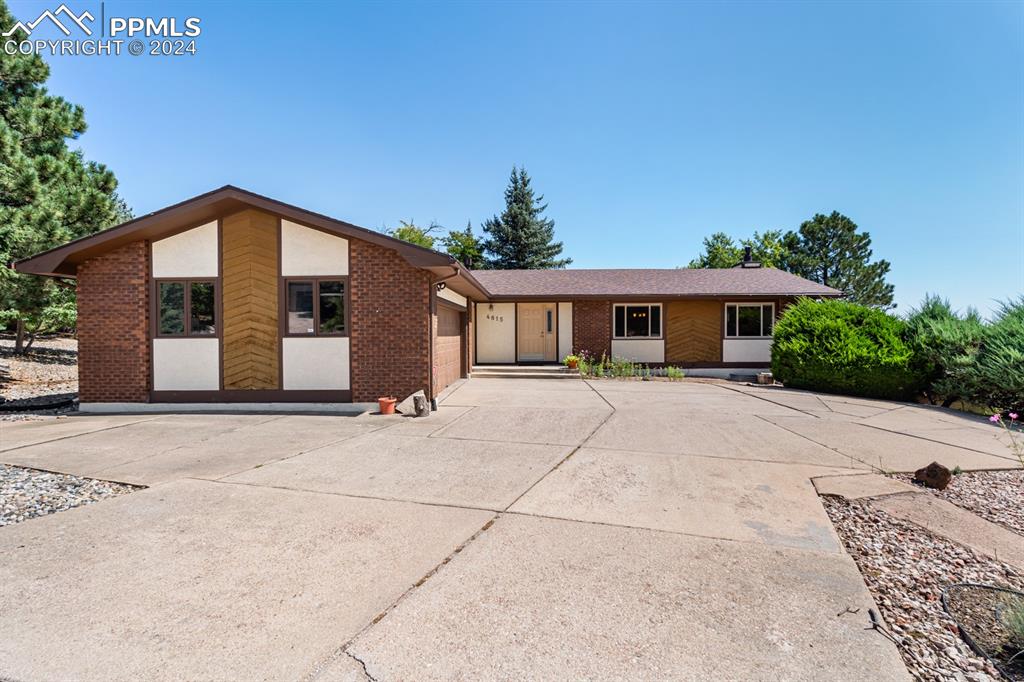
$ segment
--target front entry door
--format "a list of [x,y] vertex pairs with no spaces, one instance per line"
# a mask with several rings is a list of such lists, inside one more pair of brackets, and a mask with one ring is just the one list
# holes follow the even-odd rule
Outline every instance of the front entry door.
[[517,326],[518,330],[518,360],[526,362],[557,362],[557,344],[556,329],[557,321],[555,304],[545,303],[519,303],[518,308]]

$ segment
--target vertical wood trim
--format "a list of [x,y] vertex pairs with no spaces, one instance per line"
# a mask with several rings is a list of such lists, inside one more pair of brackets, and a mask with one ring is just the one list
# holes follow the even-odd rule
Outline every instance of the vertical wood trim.
[[224,390],[224,327],[225,321],[224,317],[223,292],[223,229],[222,218],[217,219],[217,244],[218,254],[217,258],[218,270],[218,275],[216,291],[217,328],[218,336],[218,357],[219,389]]
[[518,364],[519,362],[518,326],[518,302],[514,302],[514,325],[513,329],[514,335],[514,359],[513,364]]
[[224,345],[222,377],[225,390],[274,390],[280,387],[281,366],[280,357],[281,344],[278,331],[278,283],[275,276],[280,270],[280,259],[277,239],[279,218],[270,214],[254,210],[246,210],[224,218],[223,247],[224,251],[222,296],[224,301]]

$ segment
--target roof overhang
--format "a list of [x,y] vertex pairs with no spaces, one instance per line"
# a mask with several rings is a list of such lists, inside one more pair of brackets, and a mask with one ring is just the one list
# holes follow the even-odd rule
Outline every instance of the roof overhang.
[[80,264],[89,259],[129,243],[144,239],[155,240],[245,209],[257,209],[340,236],[359,239],[397,252],[411,265],[434,272],[441,278],[460,273],[452,282],[453,289],[478,298],[486,296],[483,288],[459,262],[449,255],[396,239],[380,233],[228,185],[119,225],[16,262],[14,268],[23,273],[57,277],[74,277]]

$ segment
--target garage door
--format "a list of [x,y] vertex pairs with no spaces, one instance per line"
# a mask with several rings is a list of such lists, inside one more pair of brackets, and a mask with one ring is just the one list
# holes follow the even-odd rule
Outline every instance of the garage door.
[[440,393],[446,387],[461,377],[462,371],[461,363],[462,351],[462,328],[460,311],[438,304],[437,309],[438,326],[437,337],[435,345],[435,395]]

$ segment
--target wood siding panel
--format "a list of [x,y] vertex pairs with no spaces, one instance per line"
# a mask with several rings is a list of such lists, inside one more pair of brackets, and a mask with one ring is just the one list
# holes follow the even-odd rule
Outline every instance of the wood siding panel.
[[669,301],[666,305],[666,327],[665,363],[683,363],[722,362],[722,302],[701,300]]
[[278,219],[273,216],[252,209],[224,218],[222,222],[222,279],[224,319],[223,350],[223,388],[227,390],[279,389],[278,262]]

